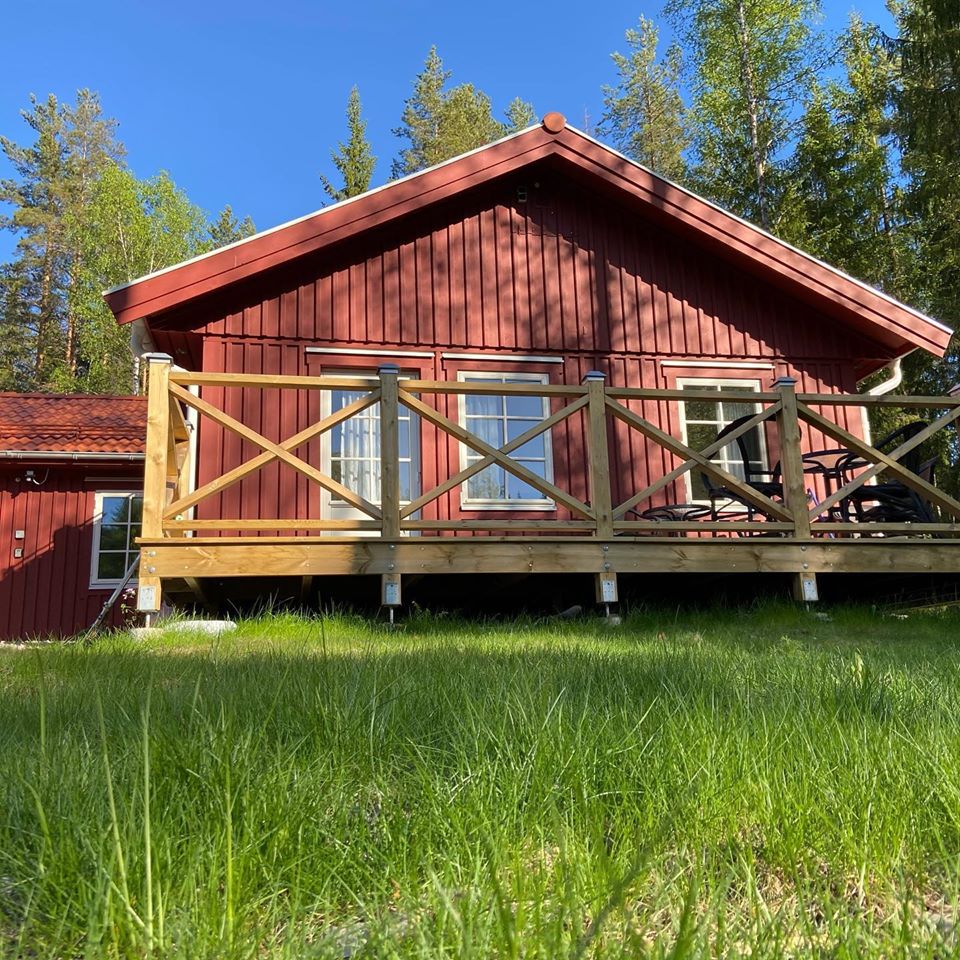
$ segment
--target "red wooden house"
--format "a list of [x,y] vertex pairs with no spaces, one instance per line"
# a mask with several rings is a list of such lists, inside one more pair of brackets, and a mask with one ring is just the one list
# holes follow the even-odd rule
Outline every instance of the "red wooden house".
[[[942,356],[950,329],[663,179],[548,114],[542,124],[415,175],[110,291],[105,296],[119,323],[132,324],[139,352],[152,354],[151,436],[148,442],[141,606],[154,609],[161,581],[202,591],[205,578],[263,575],[310,577],[326,573],[378,573],[392,591],[403,573],[567,570],[604,576],[663,568],[789,570],[810,584],[816,571],[868,568],[880,558],[899,569],[920,568],[924,562],[905,540],[891,560],[892,528],[863,535],[828,502],[829,478],[807,469],[806,453],[833,444],[864,458],[861,487],[884,469],[936,506],[937,569],[958,563],[948,546],[960,505],[898,462],[908,450],[876,451],[864,441],[863,406],[892,398],[857,396],[859,380],[918,348]],[[651,507],[704,502],[709,478],[722,485],[745,479],[732,445],[711,446],[724,426],[749,415],[759,418],[742,432],[757,470],[781,462],[781,490],[761,496],[745,521],[721,510],[693,529],[690,510],[665,526]],[[947,412],[934,428],[948,425],[959,410],[955,398],[928,398],[927,407]],[[184,416],[200,416],[194,474]]]
[[90,626],[138,553],[134,540],[139,530],[143,472],[146,403],[142,397],[103,397],[0,393],[0,639],[74,634]]

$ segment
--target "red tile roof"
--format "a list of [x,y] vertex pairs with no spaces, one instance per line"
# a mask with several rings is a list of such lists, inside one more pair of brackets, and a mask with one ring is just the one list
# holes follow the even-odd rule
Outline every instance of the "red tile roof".
[[146,401],[144,397],[0,393],[0,451],[60,451],[76,453],[143,453],[145,444],[146,418]]

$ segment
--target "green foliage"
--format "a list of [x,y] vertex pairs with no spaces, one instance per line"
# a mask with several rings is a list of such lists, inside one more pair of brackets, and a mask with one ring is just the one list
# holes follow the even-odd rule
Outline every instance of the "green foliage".
[[749,612],[653,610],[629,616],[615,631],[598,621],[477,623],[417,616],[393,633],[357,618],[272,616],[246,622],[217,640],[179,632],[137,642],[121,635],[87,646],[53,644],[0,652],[0,953],[9,957],[172,958],[500,958],[745,957],[948,957],[956,954],[960,708],[960,623],[955,613],[894,620],[862,609],[834,610],[828,623],[793,607],[762,607]]
[[796,191],[796,219],[787,238],[830,263],[900,298],[910,297],[910,245],[904,220],[888,100],[895,67],[892,58],[855,15],[843,40],[844,82],[814,86],[802,120],[799,140],[789,168]]
[[510,103],[505,111],[506,123],[505,133],[511,134],[519,132],[535,124],[538,119],[536,112],[532,104],[516,96]]
[[[960,127],[960,9],[953,0],[906,0],[895,9],[900,35],[891,47],[898,59],[899,68],[891,95],[896,109],[895,126],[903,154],[903,167],[907,180],[905,203],[908,215],[915,225],[914,235],[918,251],[914,303],[958,329],[960,325]],[[913,365],[912,378],[938,392],[960,381],[960,338],[954,336],[945,363],[919,357]]]
[[0,382],[5,389],[129,393],[132,361],[126,329],[118,327],[102,300],[101,291],[254,232],[249,218],[239,223],[228,206],[211,225],[165,173],[141,182],[123,164],[123,147],[116,138],[116,120],[104,117],[97,94],[81,89],[74,104],[62,104],[52,95],[42,102],[33,97],[30,110],[21,112],[34,139],[25,145],[0,137],[0,147],[13,167],[15,176],[0,182],[0,197],[13,211],[0,219],[0,227],[18,235],[14,260],[0,267]]
[[786,163],[797,117],[810,89],[820,57],[812,25],[819,12],[818,0],[670,0],[666,9],[676,25],[690,69],[693,100],[689,116],[693,138],[694,161],[691,173],[693,184],[709,198],[776,233],[792,215]]
[[348,140],[338,145],[338,149],[331,154],[331,158],[343,181],[343,186],[338,188],[325,176],[321,174],[321,180],[325,191],[335,203],[366,192],[369,188],[376,160],[366,136],[366,121],[362,119],[360,98],[358,88],[354,85],[349,95],[346,114],[348,123]]
[[210,250],[214,250],[252,236],[257,231],[251,217],[247,216],[242,220],[238,220],[233,211],[232,207],[228,203],[209,225],[207,239],[204,245]]
[[608,137],[622,152],[668,179],[683,180],[686,170],[684,152],[690,144],[685,109],[679,87],[682,57],[679,45],[671,45],[662,61],[657,60],[658,29],[652,21],[641,16],[637,29],[627,29],[625,36],[629,51],[627,55],[616,52],[611,55],[618,73],[617,86],[604,88],[604,111],[599,130],[602,135]]
[[490,98],[469,82],[446,88],[452,74],[445,69],[435,47],[431,47],[423,71],[415,78],[413,93],[406,101],[399,127],[392,132],[409,143],[392,164],[392,176],[396,178],[411,174],[498,139],[506,134],[530,125],[533,108],[517,98],[508,107],[506,125],[494,119]]
[[79,320],[78,369],[72,383],[63,385],[65,389],[79,389],[85,392],[128,392],[132,381],[132,360],[128,346],[129,330],[117,324],[102,298],[102,289],[140,277],[209,249],[209,229],[202,211],[190,202],[165,171],[148,180],[139,180],[127,169],[114,162],[101,169],[96,188],[80,224],[68,223],[68,229],[80,239],[79,253],[85,268],[75,279],[69,290],[70,311]]

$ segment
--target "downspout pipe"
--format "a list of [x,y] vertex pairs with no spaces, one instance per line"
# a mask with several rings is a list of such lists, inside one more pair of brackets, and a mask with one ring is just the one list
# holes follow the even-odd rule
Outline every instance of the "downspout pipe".
[[[902,362],[903,357],[897,357],[886,365],[884,369],[890,373],[889,377],[867,390],[867,396],[882,396],[891,392],[901,385],[903,379]],[[863,435],[866,443],[872,445],[872,435],[867,408],[861,408],[862,416]]]

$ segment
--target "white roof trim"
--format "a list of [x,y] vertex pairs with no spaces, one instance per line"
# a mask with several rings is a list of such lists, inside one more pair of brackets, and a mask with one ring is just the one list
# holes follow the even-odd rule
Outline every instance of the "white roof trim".
[[[938,320],[898,300],[894,297],[785,241],[686,187],[672,181],[572,125],[566,124],[568,129],[632,165],[663,181],[678,190],[699,200],[710,207],[730,217],[791,251],[824,268],[947,333],[953,333],[953,329]],[[339,208],[394,186],[399,183],[409,181],[501,143],[507,142],[541,126],[539,122],[526,128],[417,172],[387,183],[355,196],[259,232],[249,237],[115,286],[104,291],[104,296],[228,250]]]
[[199,255],[107,289],[103,292],[104,296],[121,290],[146,280],[151,279],[184,266],[237,247],[336,209],[346,206],[358,200],[392,187],[400,183],[412,180],[496,145],[513,139],[542,125],[538,122],[524,129],[419,171],[386,183],[362,193],[261,231],[253,235]]
[[775,364],[771,362],[719,360],[681,360],[659,360],[660,366],[687,368],[705,368],[758,369],[775,369]]
[[745,219],[690,189],[656,172],[583,131],[568,124],[568,128],[595,144],[619,157],[619,158],[667,183],[676,189],[699,200],[703,203],[761,234],[797,254],[893,304],[900,308],[948,333],[953,333],[953,329],[938,320],[925,314],[898,300],[892,296],[801,249],[773,235],[763,228]]
[[355,355],[364,356],[382,356],[412,358],[434,358],[434,352],[396,350],[392,349],[377,349],[317,347],[306,346],[305,353],[311,354],[351,356]]
[[502,354],[494,354],[475,352],[444,352],[440,354],[442,360],[462,360],[500,362],[526,362],[552,364],[563,364],[565,361],[563,357],[536,355]]

